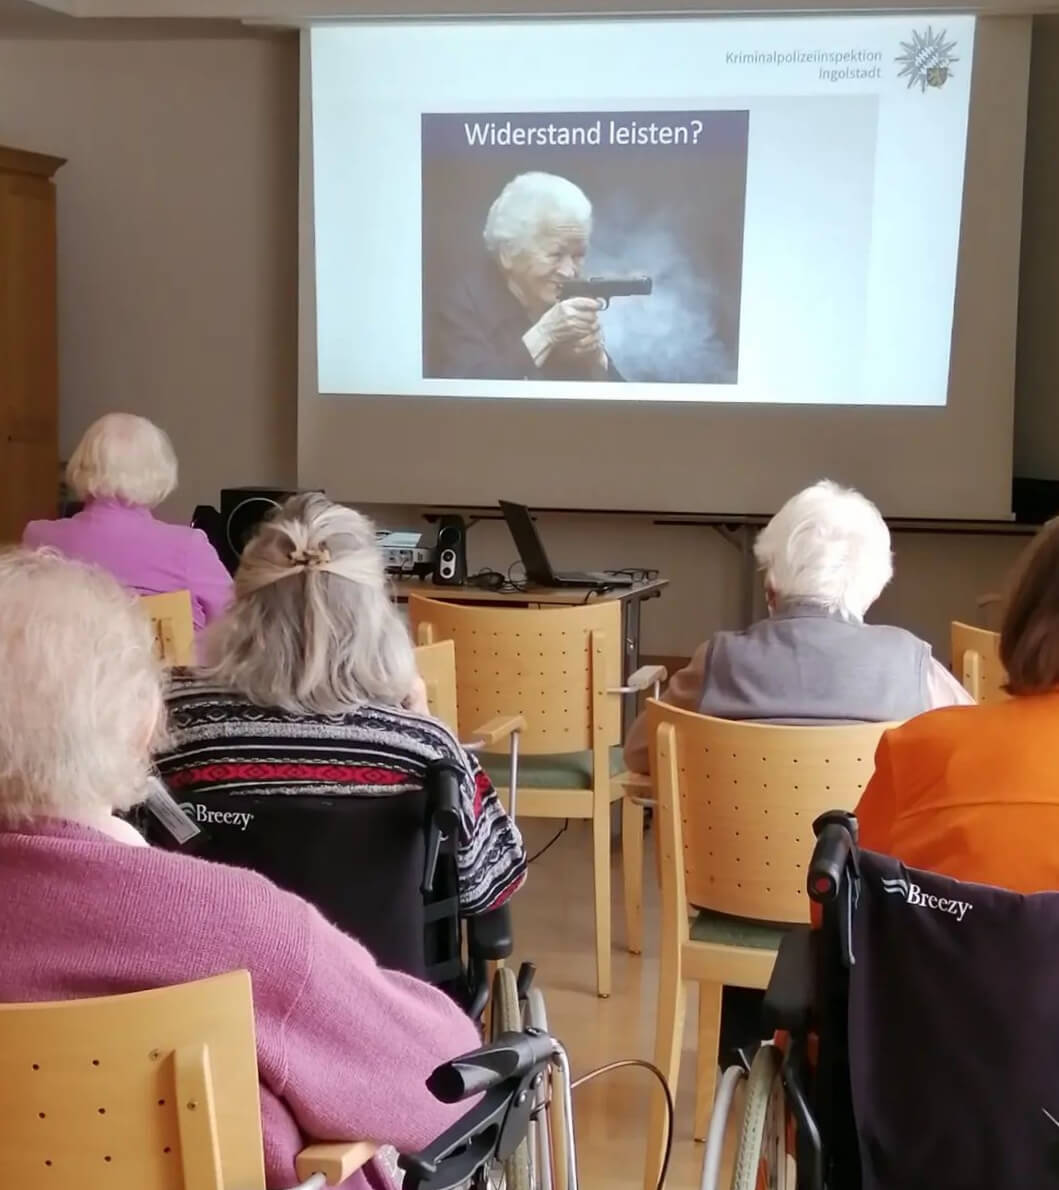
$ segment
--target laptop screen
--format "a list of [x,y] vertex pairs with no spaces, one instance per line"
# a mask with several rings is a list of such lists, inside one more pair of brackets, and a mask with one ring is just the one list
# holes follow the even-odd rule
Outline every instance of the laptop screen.
[[499,504],[525,569],[528,580],[539,585],[550,585],[554,580],[553,571],[527,507],[500,499]]

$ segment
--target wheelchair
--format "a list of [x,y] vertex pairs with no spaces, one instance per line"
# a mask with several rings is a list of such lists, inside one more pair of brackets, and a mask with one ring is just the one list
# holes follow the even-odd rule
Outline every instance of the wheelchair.
[[856,819],[833,811],[814,823],[817,839],[806,882],[809,896],[819,909],[819,929],[799,928],[784,937],[766,996],[763,1023],[766,1037],[749,1067],[726,1069],[718,1089],[703,1161],[702,1190],[718,1187],[720,1153],[736,1087],[745,1081],[745,1106],[731,1187],[736,1190],[1023,1190],[1059,1185],[1059,968],[1052,957],[1059,928],[1059,892],[1023,895],[906,868],[896,860],[858,849]]
[[471,918],[461,918],[456,856],[460,771],[454,762],[442,759],[428,764],[423,788],[387,797],[212,793],[187,797],[176,807],[199,829],[184,841],[155,813],[142,813],[137,822],[152,845],[185,851],[201,858],[254,870],[315,905],[330,921],[362,943],[381,966],[422,979],[447,992],[474,1020],[480,1020],[489,998],[488,964],[509,957],[513,948],[509,907],[505,905]]
[[562,1044],[549,1034],[543,995],[533,984],[535,969],[524,963],[517,974],[505,966],[496,971],[490,1008],[490,1040],[479,1049],[441,1065],[426,1083],[436,1098],[448,1104],[478,1098],[474,1106],[423,1151],[398,1157],[405,1190],[455,1190],[458,1186],[478,1190],[577,1190],[578,1183],[572,1109],[572,1085],[569,1061]]

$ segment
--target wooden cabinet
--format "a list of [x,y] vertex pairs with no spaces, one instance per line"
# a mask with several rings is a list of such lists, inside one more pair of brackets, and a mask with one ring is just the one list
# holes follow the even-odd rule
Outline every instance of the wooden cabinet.
[[58,499],[58,369],[55,188],[52,179],[63,159],[0,146],[0,544],[18,541],[27,520],[56,515]]

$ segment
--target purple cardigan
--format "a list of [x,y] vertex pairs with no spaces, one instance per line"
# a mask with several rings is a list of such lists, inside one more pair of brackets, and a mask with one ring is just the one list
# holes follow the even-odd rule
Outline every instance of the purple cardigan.
[[96,565],[111,573],[120,583],[139,594],[150,595],[186,589],[190,591],[194,626],[197,632],[225,611],[231,599],[232,579],[202,531],[157,520],[147,508],[127,505],[115,500],[103,499],[91,501],[83,510],[70,518],[29,522],[24,532],[22,542],[28,548],[50,547],[75,560]]
[[[479,1044],[475,1028],[445,995],[404,975],[382,971],[362,947],[332,926],[312,907],[255,874],[182,855],[121,843],[85,825],[40,819],[31,826],[0,831],[0,1002],[34,1002],[116,994],[174,984],[246,968],[252,975],[267,1185],[271,1189],[296,1185],[293,1158],[307,1140],[369,1139],[410,1151],[424,1146],[467,1109],[440,1105],[423,1085],[434,1066]],[[342,1185],[350,1190],[389,1185],[381,1166],[374,1162]]]

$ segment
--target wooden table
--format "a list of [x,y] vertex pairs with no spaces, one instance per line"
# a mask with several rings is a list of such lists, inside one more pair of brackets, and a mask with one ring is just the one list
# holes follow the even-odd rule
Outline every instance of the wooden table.
[[[410,593],[445,601],[519,607],[576,606],[591,602],[620,602],[622,606],[623,654],[623,678],[627,678],[640,664],[641,607],[644,600],[659,597],[670,580],[661,578],[636,583],[631,586],[599,591],[592,588],[544,588],[528,586],[516,591],[493,591],[476,586],[462,585],[439,585],[428,579],[398,577],[391,580],[397,603],[406,602]],[[624,699],[622,726],[624,734],[636,715],[635,699]]]

